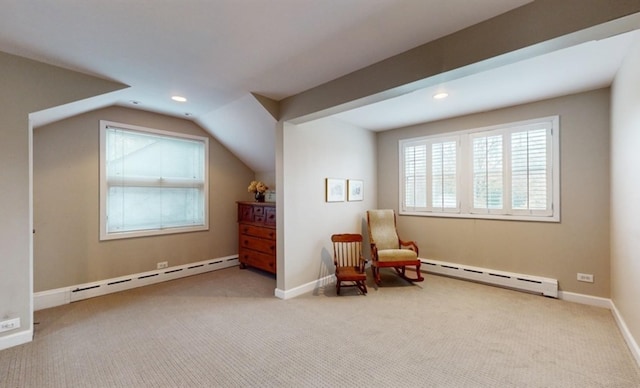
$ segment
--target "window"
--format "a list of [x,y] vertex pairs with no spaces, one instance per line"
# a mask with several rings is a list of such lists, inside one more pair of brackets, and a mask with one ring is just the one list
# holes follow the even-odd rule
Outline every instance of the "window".
[[401,214],[432,215],[454,217],[559,221],[559,118],[555,116],[541,119],[458,132],[445,135],[400,140],[400,186]]
[[208,138],[194,136],[104,121],[100,121],[100,128],[100,228],[101,240],[155,235],[203,230],[208,230]]
[[419,139],[415,141],[408,141],[403,147],[405,187],[404,194],[404,201],[406,208],[415,211],[442,212],[455,212],[459,210],[458,205],[457,167],[458,161],[458,137],[447,138]]

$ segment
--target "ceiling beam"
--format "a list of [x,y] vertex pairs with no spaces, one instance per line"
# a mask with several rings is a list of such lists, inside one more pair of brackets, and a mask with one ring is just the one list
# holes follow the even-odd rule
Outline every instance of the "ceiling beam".
[[[421,88],[548,52],[593,39],[593,33],[561,41],[561,37],[569,36],[574,33],[640,12],[640,0],[603,1],[563,0],[538,0],[447,36],[425,44],[280,101],[280,120],[296,123],[304,122],[407,93]],[[640,27],[632,24],[627,30]]]

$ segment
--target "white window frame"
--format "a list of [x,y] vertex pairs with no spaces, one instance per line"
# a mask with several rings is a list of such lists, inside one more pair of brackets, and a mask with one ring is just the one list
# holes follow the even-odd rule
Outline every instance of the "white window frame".
[[[406,215],[464,218],[531,221],[552,222],[560,222],[560,135],[559,116],[551,116],[541,118],[485,127],[428,136],[399,140],[399,214]],[[435,209],[428,207],[410,207],[405,205],[405,178],[404,171],[405,167],[404,152],[405,147],[420,144],[431,144],[450,140],[458,138],[457,167],[457,194],[459,205],[456,209]],[[547,197],[550,202],[547,209],[533,210],[511,209],[511,134],[536,128],[548,128],[548,140],[546,148],[546,155],[548,159],[546,172],[547,176]],[[473,207],[473,139],[492,134],[501,134],[509,139],[503,145],[503,168],[506,179],[503,183],[502,209],[481,209]],[[429,205],[431,200],[428,193],[427,204]],[[430,170],[429,164],[426,171]]]
[[[110,240],[139,237],[164,235],[189,232],[204,231],[209,229],[209,174],[208,170],[209,162],[209,139],[205,137],[161,130],[139,126],[108,121],[104,120],[100,120],[100,222],[100,240]],[[109,232],[107,226],[108,186],[106,172],[106,160],[107,130],[110,128],[116,128],[134,132],[172,138],[193,140],[204,143],[204,175],[203,194],[204,202],[203,207],[204,215],[202,224],[190,226],[183,226],[129,231],[113,232]],[[161,178],[157,180],[150,180],[146,179],[142,184],[143,186],[166,187],[168,181]],[[136,182],[140,183],[138,179]]]
[[426,149],[425,158],[426,156],[425,187],[426,193],[425,206],[406,207],[407,211],[422,212],[445,213],[460,213],[460,191],[456,190],[457,197],[455,207],[434,206],[433,197],[433,147],[435,144],[452,143],[456,143],[456,171],[460,171],[460,146],[459,148],[460,136],[453,136],[445,136],[429,137],[413,139],[409,139],[403,142],[400,149],[401,155],[401,204],[405,201],[405,186],[403,180],[404,176],[403,172],[405,163],[404,157],[405,157],[404,149],[407,147],[418,146],[424,146]]

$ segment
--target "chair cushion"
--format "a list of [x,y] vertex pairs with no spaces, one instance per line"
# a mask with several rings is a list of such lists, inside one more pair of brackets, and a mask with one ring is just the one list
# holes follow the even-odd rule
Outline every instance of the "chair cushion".
[[417,260],[417,256],[416,252],[408,249],[387,249],[383,250],[378,250],[378,260],[386,262],[393,261],[404,261]]

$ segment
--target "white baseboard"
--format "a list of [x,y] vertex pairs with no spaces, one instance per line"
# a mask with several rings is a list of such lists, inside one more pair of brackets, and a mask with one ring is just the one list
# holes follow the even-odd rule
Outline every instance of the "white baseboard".
[[640,347],[632,335],[627,326],[624,320],[620,314],[614,303],[612,303],[611,310],[615,320],[628,346],[638,365],[640,366]]
[[152,271],[141,273],[89,283],[82,284],[34,293],[34,311],[58,306],[85,299],[157,283],[189,276],[235,266],[239,264],[237,257],[234,255],[211,260],[204,261]]
[[335,276],[332,274],[316,280],[288,290],[284,290],[276,288],[275,291],[275,296],[281,299],[285,300],[293,298],[314,290],[317,288],[322,287],[329,284],[335,280]]
[[575,293],[564,291],[559,291],[558,294],[559,299],[571,302],[609,309],[612,310],[613,304],[611,299],[605,298],[582,294]]
[[24,344],[32,341],[33,337],[33,329],[28,329],[30,330],[26,330],[0,337],[0,351],[12,347]]

